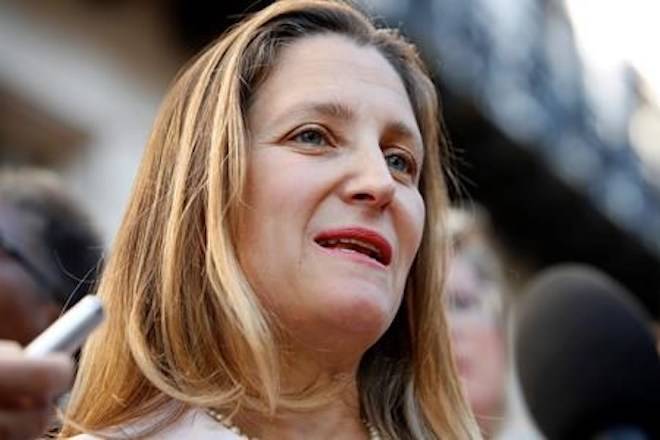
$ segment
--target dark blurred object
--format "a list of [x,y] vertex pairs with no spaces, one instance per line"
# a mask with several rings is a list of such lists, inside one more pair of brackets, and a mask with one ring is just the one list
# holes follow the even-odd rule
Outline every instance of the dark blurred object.
[[204,1],[174,0],[168,0],[171,6],[171,19],[178,32],[184,48],[190,53],[196,53],[207,44],[218,37],[227,28],[238,21],[246,14],[263,8],[270,4],[273,0],[233,1],[211,2]]
[[67,193],[54,175],[44,171],[22,169],[0,171],[0,339],[13,339],[24,345],[43,330],[66,309],[72,306],[93,288],[99,267],[102,253],[101,241],[91,222]]
[[[530,411],[543,433],[551,440],[576,439],[591,439],[608,433],[613,438],[658,439],[660,434],[660,360],[647,316],[625,289],[604,274],[585,266],[565,265],[546,271],[531,284],[520,308],[515,348],[517,365],[522,389]],[[615,437],[626,434],[640,437]]]

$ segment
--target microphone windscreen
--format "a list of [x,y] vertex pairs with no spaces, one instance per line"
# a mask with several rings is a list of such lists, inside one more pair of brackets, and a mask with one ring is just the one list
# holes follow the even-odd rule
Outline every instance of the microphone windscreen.
[[567,265],[545,271],[531,283],[521,303],[518,313],[515,347],[516,364],[522,390],[530,412],[540,429],[550,440],[589,438],[602,431],[617,426],[637,426],[654,433],[660,433],[660,360],[645,312],[625,289],[607,276],[586,266]]

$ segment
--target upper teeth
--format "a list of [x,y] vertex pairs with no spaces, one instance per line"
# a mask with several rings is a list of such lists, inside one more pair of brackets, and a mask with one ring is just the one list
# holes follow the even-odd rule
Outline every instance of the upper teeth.
[[370,243],[361,240],[350,238],[340,238],[338,239],[333,239],[323,240],[322,243],[327,246],[334,246],[338,244],[351,244],[359,246],[367,249],[375,254],[380,255],[380,250],[375,246]]

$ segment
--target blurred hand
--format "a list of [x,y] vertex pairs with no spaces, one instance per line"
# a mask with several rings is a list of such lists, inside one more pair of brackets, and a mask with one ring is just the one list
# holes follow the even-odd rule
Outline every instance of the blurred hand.
[[33,439],[43,434],[53,414],[53,400],[67,390],[71,382],[73,374],[73,362],[67,355],[54,355],[37,359],[27,358],[19,345],[10,341],[0,340],[0,440],[20,440]]

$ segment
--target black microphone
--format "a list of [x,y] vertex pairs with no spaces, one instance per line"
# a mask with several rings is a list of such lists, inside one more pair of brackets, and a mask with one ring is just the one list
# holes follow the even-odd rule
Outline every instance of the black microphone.
[[515,345],[515,357],[522,391],[530,412],[542,432],[551,440],[575,439],[632,440],[660,439],[660,359],[647,317],[643,309],[623,287],[606,275],[586,266],[576,265],[564,265],[544,272],[532,282],[522,301],[518,315]]

